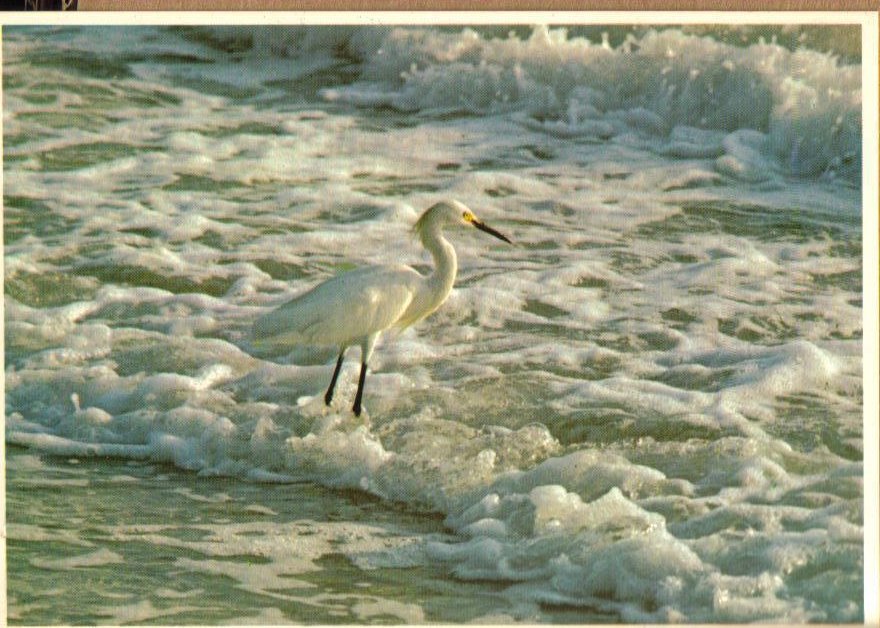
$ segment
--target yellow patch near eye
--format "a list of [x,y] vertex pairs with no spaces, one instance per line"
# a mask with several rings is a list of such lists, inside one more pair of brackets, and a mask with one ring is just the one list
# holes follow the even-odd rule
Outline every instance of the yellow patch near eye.
[[463,220],[467,222],[472,222],[477,219],[476,218],[471,212],[467,211],[464,211],[462,215]]

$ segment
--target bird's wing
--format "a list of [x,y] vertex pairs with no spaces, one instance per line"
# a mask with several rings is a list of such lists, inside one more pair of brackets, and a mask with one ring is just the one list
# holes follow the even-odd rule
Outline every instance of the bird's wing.
[[356,343],[366,336],[389,328],[400,318],[412,301],[421,277],[416,271],[405,266],[372,266],[342,274],[327,281],[258,319],[253,326],[253,340],[260,345],[308,344],[345,346]]

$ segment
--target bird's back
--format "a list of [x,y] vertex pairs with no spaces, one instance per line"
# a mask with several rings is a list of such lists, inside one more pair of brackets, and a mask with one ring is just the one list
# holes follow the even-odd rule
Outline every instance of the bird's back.
[[407,310],[424,278],[411,268],[401,265],[383,265],[366,267],[345,273],[326,281],[258,319],[254,324],[252,334],[254,342],[259,345],[292,345],[301,344],[347,346],[356,343],[371,334],[383,331],[394,325]]

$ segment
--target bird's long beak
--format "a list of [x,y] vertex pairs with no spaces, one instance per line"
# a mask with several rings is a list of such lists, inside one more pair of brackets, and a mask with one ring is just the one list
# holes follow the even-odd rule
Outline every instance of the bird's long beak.
[[478,229],[491,235],[507,243],[512,244],[512,241],[507,237],[496,230],[479,221],[475,219],[470,221],[470,225],[471,224]]

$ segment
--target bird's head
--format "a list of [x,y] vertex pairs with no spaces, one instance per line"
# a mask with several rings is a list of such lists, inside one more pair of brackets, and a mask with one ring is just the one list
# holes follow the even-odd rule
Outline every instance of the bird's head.
[[509,238],[477,219],[474,213],[464,204],[456,200],[445,200],[435,204],[426,210],[415,224],[414,229],[423,239],[429,231],[449,225],[471,226],[506,242],[511,243]]

